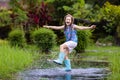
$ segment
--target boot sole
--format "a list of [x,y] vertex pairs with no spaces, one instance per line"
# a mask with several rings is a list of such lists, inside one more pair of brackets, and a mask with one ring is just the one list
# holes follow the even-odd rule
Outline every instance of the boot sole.
[[66,72],[70,72],[72,70],[65,70]]
[[53,62],[59,65],[63,65],[60,63],[58,63],[54,61]]

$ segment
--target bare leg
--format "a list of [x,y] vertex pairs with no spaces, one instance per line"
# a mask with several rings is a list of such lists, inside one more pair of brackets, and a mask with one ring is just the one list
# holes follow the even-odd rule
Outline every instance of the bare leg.
[[61,46],[60,44],[60,50],[62,53],[63,51],[65,55],[64,60],[65,67],[65,71],[71,71],[71,63],[69,58],[68,60],[69,50],[66,44],[62,44]]
[[69,50],[66,44],[62,43],[64,44],[60,45],[60,52],[64,52],[65,54],[65,59],[68,59],[69,51]]
[[68,55],[69,51],[67,46],[64,42],[61,46],[60,44],[60,52],[57,60],[54,60],[52,61],[58,64],[62,64],[64,60],[68,59]]

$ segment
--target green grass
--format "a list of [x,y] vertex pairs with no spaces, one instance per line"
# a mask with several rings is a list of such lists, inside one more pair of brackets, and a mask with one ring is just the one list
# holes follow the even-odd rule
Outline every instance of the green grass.
[[[100,46],[90,46],[86,49],[85,53],[77,53],[78,54],[81,56],[83,56],[84,61],[85,60],[86,60],[90,61],[88,60],[95,61],[100,60],[109,62],[110,63],[106,66],[102,65],[100,67],[101,67],[105,68],[104,67],[109,69],[111,72],[110,76],[108,76],[108,80],[119,80],[120,78],[120,47],[116,46],[102,46],[104,47]],[[78,67],[84,67],[88,66],[86,67],[91,67],[91,65],[82,63],[80,62],[82,61],[76,61],[72,63],[72,66],[73,68],[76,67],[77,64],[77,68]],[[55,47],[52,51],[53,51],[51,55],[50,53],[50,58],[54,59],[58,57],[59,50],[59,46]],[[69,57],[71,58],[69,59],[77,59],[81,60],[81,57],[77,57],[79,56],[75,55],[76,53],[71,53]],[[94,67],[99,67],[98,65],[92,65],[93,68]],[[79,62],[82,64],[78,64]],[[48,67],[50,67],[49,65]]]
[[119,80],[120,78],[120,47],[114,46],[99,47],[97,46],[91,46],[87,48],[85,53],[81,54],[81,56],[95,56],[98,58],[92,60],[105,60],[109,62],[109,66],[107,67],[111,70],[111,74],[108,78],[108,80]]
[[33,61],[33,57],[31,53],[29,52],[31,51],[26,51],[17,47],[11,48],[10,46],[6,45],[0,45],[0,78],[5,79],[9,80],[7,79],[11,78],[12,75],[21,70],[22,70],[30,65]]
[[[47,61],[45,60],[47,59],[54,59],[58,57],[59,50],[59,46],[54,47],[53,51],[52,49],[52,54],[47,55],[43,53],[37,54],[38,55],[34,54],[39,50],[35,48],[37,47],[32,46],[28,46],[22,49],[18,48],[19,47],[14,47],[14,48],[7,45],[6,46],[7,42],[5,41],[1,41],[0,39],[0,80],[1,78],[3,79],[7,79],[7,80],[13,75],[18,72],[27,68],[30,67],[31,63],[33,63],[35,59],[38,59],[42,61],[40,62],[36,62],[36,64],[41,65],[37,67],[39,68],[40,66],[45,67],[50,67],[50,64],[46,63],[42,63]],[[114,46],[98,47],[100,46],[90,46],[86,49],[85,53],[80,53],[79,52],[80,56],[84,56],[86,57],[82,59],[89,60],[105,60],[109,62],[109,65],[108,66],[104,66],[102,67],[106,67],[110,69],[111,70],[111,74],[108,78],[108,80],[119,80],[120,78],[120,47]],[[76,57],[75,53],[71,53],[69,57],[72,58],[77,58],[81,59],[78,57]],[[81,67],[81,65],[77,66],[79,65],[76,66]],[[41,59],[45,59],[44,61]],[[87,63],[86,66],[88,66]],[[79,60],[78,62],[80,62]],[[84,65],[83,63],[82,65]],[[51,66],[53,66],[52,64]],[[73,63],[72,64],[73,66]]]
[[[119,80],[120,78],[120,52],[115,52],[117,53],[112,53],[109,58],[110,63],[109,67],[112,72],[112,75],[111,75],[109,80]],[[118,50],[119,50],[119,49],[118,48]]]

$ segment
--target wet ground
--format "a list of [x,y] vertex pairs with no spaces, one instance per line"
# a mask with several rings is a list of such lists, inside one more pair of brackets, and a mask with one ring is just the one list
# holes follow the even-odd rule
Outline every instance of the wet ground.
[[[19,72],[16,80],[107,80],[108,75],[110,74],[110,70],[106,68],[108,64],[109,63],[104,62],[100,62],[96,61],[98,62],[94,61],[90,62],[90,59],[88,63],[88,61],[83,61],[77,60],[79,61],[75,60],[76,61],[72,60],[72,71],[68,72],[64,71],[64,65],[57,65],[52,62],[47,61],[47,59],[45,56],[44,58],[37,61],[31,66],[31,68],[21,72]],[[96,67],[97,66],[99,67]]]
[[108,80],[105,78],[107,78],[109,70],[108,70],[104,68],[84,68],[72,69],[72,71],[68,72],[64,71],[64,69],[60,68],[51,68],[49,69],[37,69],[29,70],[22,72],[20,72],[17,80]]

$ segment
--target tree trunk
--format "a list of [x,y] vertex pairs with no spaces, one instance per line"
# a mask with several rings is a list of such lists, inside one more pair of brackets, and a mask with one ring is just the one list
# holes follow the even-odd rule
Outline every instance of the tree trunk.
[[120,46],[120,37],[118,36],[118,32],[116,32],[115,37],[115,44],[118,46]]
[[115,40],[115,44],[119,46],[120,46],[120,38],[116,38]]

